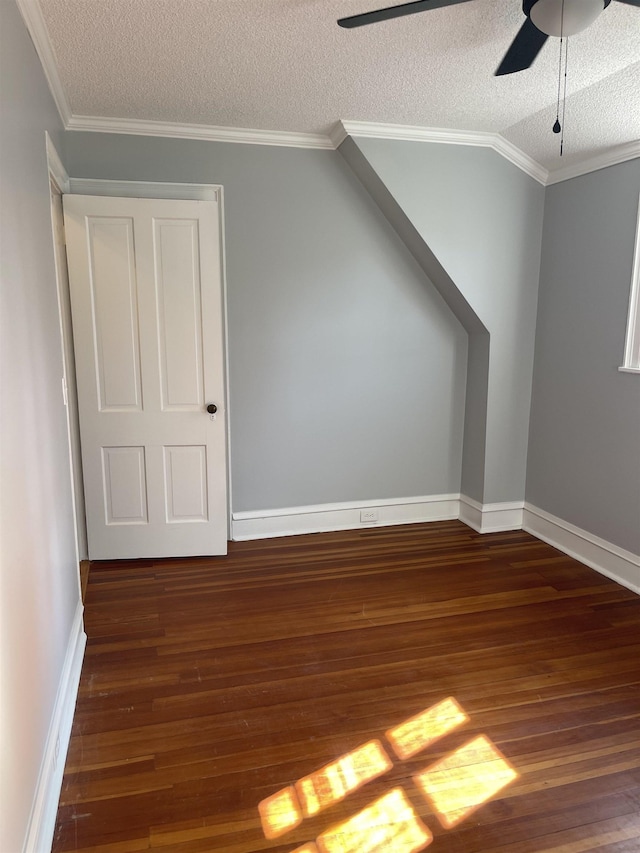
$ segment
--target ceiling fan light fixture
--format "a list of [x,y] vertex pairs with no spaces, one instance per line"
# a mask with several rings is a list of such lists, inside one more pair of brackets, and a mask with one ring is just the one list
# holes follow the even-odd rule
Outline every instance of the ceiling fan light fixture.
[[542,32],[548,35],[558,37],[566,37],[574,35],[587,28],[609,4],[610,0],[563,0],[538,0],[530,6],[529,15],[531,22]]

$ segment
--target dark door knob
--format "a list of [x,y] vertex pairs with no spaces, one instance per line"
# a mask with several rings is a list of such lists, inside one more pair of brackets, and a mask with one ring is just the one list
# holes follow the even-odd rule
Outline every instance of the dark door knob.
[[207,405],[207,412],[211,414],[215,414],[217,411],[217,406],[212,403]]

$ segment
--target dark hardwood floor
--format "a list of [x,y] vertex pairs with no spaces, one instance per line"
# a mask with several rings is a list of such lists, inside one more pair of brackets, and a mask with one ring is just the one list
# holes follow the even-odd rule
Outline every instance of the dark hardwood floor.
[[522,532],[479,536],[459,521],[233,543],[226,558],[92,564],[86,602],[87,649],[55,834],[54,851],[216,851],[220,853],[406,853],[423,848],[436,853],[632,853],[640,852],[640,597]]

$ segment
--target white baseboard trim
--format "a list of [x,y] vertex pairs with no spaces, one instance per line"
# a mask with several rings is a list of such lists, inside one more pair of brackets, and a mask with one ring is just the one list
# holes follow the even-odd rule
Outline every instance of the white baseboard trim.
[[[232,517],[232,539],[238,541],[321,532],[327,532],[360,528],[396,525],[433,521],[458,519],[459,494],[365,501],[327,504],[251,512],[235,512]],[[362,511],[376,512],[376,521],[361,521]]]
[[523,529],[538,538],[631,590],[640,595],[640,557],[542,510],[525,502],[523,525]]
[[83,604],[79,601],[68,641],[66,654],[51,722],[23,849],[23,853],[42,853],[51,849],[66,757],[68,749],[86,641],[86,635],[83,628]]
[[482,533],[501,532],[522,529],[524,502],[507,502],[488,504],[481,504],[468,496],[460,495],[459,519],[477,532]]
[[[479,533],[495,533],[522,529],[640,595],[640,557],[527,503],[513,502],[482,504],[466,495],[450,494],[385,500],[327,504],[259,511],[232,513],[232,540],[239,541],[373,527],[458,519]],[[361,520],[361,513],[375,510],[376,521]]]

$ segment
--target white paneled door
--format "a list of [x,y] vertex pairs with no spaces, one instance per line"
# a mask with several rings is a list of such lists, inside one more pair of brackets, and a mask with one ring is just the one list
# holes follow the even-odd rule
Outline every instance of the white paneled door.
[[216,201],[182,201],[65,195],[64,207],[79,403],[80,424],[90,559],[111,559],[225,554],[227,544],[227,499],[220,210]]

